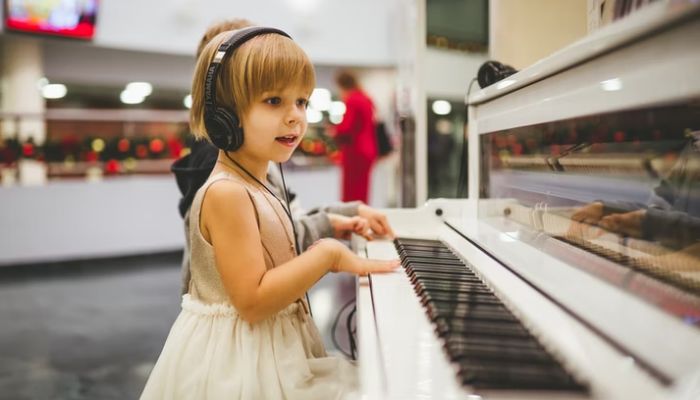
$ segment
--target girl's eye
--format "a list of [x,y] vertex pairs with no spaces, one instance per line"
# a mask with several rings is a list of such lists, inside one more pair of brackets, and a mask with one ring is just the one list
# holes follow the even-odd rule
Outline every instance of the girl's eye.
[[297,103],[299,106],[308,107],[308,100],[303,98],[297,100]]
[[266,103],[273,105],[277,105],[281,104],[281,98],[279,97],[270,97],[265,100]]

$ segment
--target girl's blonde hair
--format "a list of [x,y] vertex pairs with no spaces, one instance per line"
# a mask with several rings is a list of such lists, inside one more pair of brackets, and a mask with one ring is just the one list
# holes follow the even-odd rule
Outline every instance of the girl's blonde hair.
[[[264,92],[281,90],[291,86],[297,86],[311,94],[315,84],[315,74],[313,66],[305,52],[293,40],[278,34],[271,33],[259,35],[248,40],[235,50],[231,57],[230,53],[219,70],[216,89],[216,105],[236,113],[240,118],[248,111],[252,104],[262,96]],[[219,33],[205,46],[197,61],[192,84],[192,105],[190,113],[190,127],[196,138],[210,140],[204,124],[204,89],[207,70],[219,46],[232,35],[232,31]]]

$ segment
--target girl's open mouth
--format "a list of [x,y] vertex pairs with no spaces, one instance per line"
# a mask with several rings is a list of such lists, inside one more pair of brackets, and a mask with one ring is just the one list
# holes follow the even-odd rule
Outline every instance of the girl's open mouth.
[[292,146],[296,143],[297,136],[293,135],[288,135],[284,136],[280,136],[275,138],[276,141],[284,145],[288,146]]

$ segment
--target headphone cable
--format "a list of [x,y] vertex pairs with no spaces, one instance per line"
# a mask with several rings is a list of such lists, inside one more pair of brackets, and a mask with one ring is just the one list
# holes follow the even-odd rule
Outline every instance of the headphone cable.
[[[291,219],[291,209],[287,187],[282,166],[282,163],[278,163],[278,165],[283,185],[283,190],[287,208],[289,211],[290,221]],[[297,238],[297,234],[295,226],[292,219],[292,227],[294,235],[295,241],[294,240],[297,254],[301,253],[299,244]]]
[[[230,160],[238,167],[243,171],[252,179],[266,190],[270,194],[277,200],[278,200],[283,207],[282,207],[289,219],[292,224],[293,231],[295,231],[293,220],[290,212],[288,208],[289,203],[286,204],[287,207],[285,207],[285,203],[276,195],[274,193],[268,186],[263,183],[245,168],[230,156],[226,150],[224,153],[227,157]],[[295,249],[298,256],[299,252],[299,248],[295,234],[294,241]],[[286,194],[286,186],[284,189]]]
[[[333,344],[339,352],[343,354],[346,357],[355,360],[356,358],[356,344],[351,325],[353,316],[355,313],[356,308],[354,307],[356,300],[353,298],[343,305],[339,310],[331,327],[331,337]],[[349,352],[345,351],[338,342],[336,335],[337,327],[342,315],[350,306],[354,306],[346,319],[346,327],[350,348]]]
[[[278,163],[278,165],[283,185],[284,195],[291,222],[294,238],[294,243],[296,248],[297,254],[301,254],[300,247],[298,240],[296,229],[294,222],[291,215],[291,208],[289,200],[288,190],[286,186],[286,183],[282,166],[282,163]],[[313,318],[313,314],[310,301],[308,290],[305,294],[310,316]]]
[[[468,178],[468,153],[467,155],[468,147],[468,137],[464,133],[464,129],[462,132],[462,152],[461,156],[459,176],[458,181],[458,187],[456,197],[459,198],[461,197],[466,187],[465,182]],[[476,77],[471,80],[468,88],[465,100],[466,119],[466,123],[470,122],[469,121],[468,109],[469,105],[469,97],[474,83],[478,81]],[[468,197],[468,194],[464,197]]]
[[[294,220],[291,214],[291,210],[289,202],[288,192],[281,163],[278,163],[282,180],[284,194],[286,202],[286,208],[280,198],[272,192],[273,191],[269,188],[229,155],[227,151],[223,151],[226,157],[247,174],[251,178],[260,185],[277,200],[279,201],[289,219],[292,226],[295,250],[297,255],[301,255],[300,247],[298,241]],[[313,318],[313,314],[309,297],[308,290],[305,295],[310,316]]]

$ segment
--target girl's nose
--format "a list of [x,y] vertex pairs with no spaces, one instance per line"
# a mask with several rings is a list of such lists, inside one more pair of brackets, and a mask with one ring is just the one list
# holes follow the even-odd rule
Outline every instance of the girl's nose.
[[295,125],[299,123],[303,117],[302,113],[306,112],[305,111],[295,106],[287,113],[286,119],[286,123],[291,126]]

